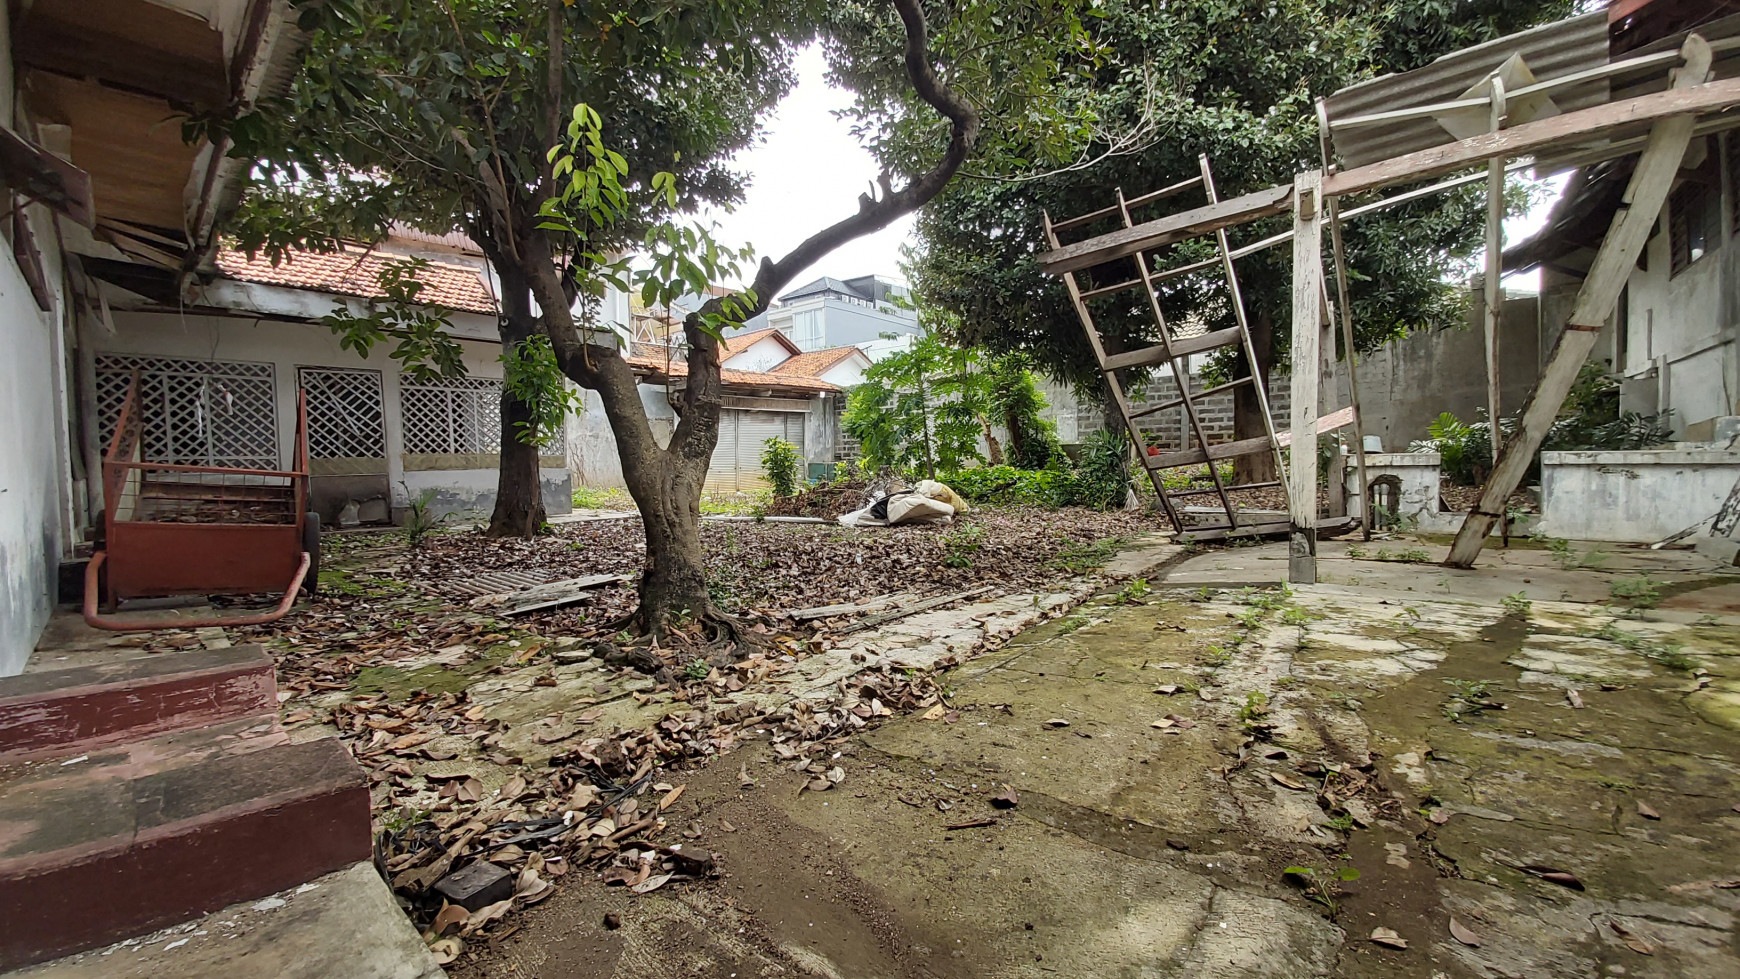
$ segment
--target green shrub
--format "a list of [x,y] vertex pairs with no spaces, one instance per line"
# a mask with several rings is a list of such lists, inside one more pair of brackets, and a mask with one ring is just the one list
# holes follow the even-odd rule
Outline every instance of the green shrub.
[[948,567],[967,568],[972,566],[973,554],[981,548],[986,532],[982,526],[975,524],[963,524],[942,534],[942,543],[944,547],[943,563]]
[[1093,434],[1083,445],[1079,464],[1074,475],[1072,497],[1076,504],[1102,510],[1119,508],[1124,504],[1128,492],[1127,445],[1126,436],[1120,432],[1102,430]]
[[1072,501],[1072,474],[1066,470],[1054,469],[1029,470],[1003,465],[966,469],[945,475],[942,480],[968,501],[974,503],[1023,504],[1055,507],[1069,505]]
[[786,498],[795,495],[802,480],[803,459],[795,446],[778,437],[773,437],[766,440],[761,459],[762,466],[776,496]]

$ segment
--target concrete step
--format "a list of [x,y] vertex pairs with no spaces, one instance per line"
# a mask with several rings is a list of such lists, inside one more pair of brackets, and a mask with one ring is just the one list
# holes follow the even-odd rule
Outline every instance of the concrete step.
[[441,979],[445,976],[371,863],[358,863],[263,900],[241,902],[161,931],[4,974],[8,979],[255,979]]
[[333,739],[291,745],[270,716],[146,739],[65,759],[12,764],[0,770],[0,923],[0,969],[12,968],[103,945],[241,901],[263,897],[373,856],[366,778],[343,746]]
[[273,661],[258,644],[219,649],[154,655],[0,678],[0,762],[81,754],[103,745],[277,711]]

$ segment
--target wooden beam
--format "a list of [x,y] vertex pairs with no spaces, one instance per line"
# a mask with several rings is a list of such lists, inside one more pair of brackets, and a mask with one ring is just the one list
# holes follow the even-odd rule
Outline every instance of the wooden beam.
[[1288,469],[1290,525],[1289,582],[1316,583],[1316,486],[1317,478],[1316,433],[1321,367],[1322,295],[1324,287],[1321,241],[1323,172],[1310,171],[1297,175],[1291,197],[1294,211],[1291,364],[1291,431],[1293,448]]
[[1112,232],[1059,248],[1040,257],[1041,270],[1053,276],[1075,271],[1265,217],[1283,213],[1291,207],[1293,187],[1282,185]]
[[1411,182],[1478,165],[1493,158],[1513,158],[1537,153],[1542,150],[1595,137],[1620,127],[1656,123],[1665,119],[1718,112],[1740,105],[1740,77],[1676,88],[1627,100],[1580,110],[1397,157],[1331,175],[1324,183],[1324,195],[1337,197],[1364,192],[1399,183]]
[[[1578,293],[1577,302],[1532,395],[1526,403],[1519,433],[1505,446],[1477,502],[1457,534],[1445,564],[1457,568],[1471,567],[1553,424],[1565,398],[1615,306],[1638,257],[1653,231],[1697,123],[1691,112],[1658,120],[1654,125],[1599,252]],[[1686,64],[1675,73],[1673,87],[1666,94],[1687,93],[1713,87],[1699,84],[1707,75],[1712,57],[1708,43],[1693,33],[1682,48]]]

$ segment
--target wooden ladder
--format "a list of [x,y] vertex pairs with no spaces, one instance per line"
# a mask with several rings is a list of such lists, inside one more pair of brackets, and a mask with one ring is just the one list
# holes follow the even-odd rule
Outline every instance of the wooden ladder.
[[[1278,487],[1286,494],[1286,476],[1264,385],[1258,382],[1257,362],[1225,229],[1214,234],[1237,326],[1181,338],[1168,327],[1156,290],[1157,277],[1144,250],[1133,254],[1138,277],[1111,285],[1083,290],[1074,271],[1061,275],[1110,393],[1174,531],[1199,540],[1286,533],[1289,525],[1286,518],[1257,523],[1242,521],[1229,492]],[[1088,307],[1088,300],[1118,293],[1140,286],[1157,328],[1158,345],[1109,355]],[[1237,389],[1252,384],[1261,410],[1265,435],[1211,445],[1205,436],[1197,401]],[[1131,210],[1201,187],[1210,206],[1219,202],[1207,156],[1199,157],[1201,175],[1129,200],[1119,188],[1115,205],[1055,223],[1047,213],[1043,218],[1047,242],[1054,251],[1061,247],[1058,232],[1117,216],[1125,228],[1133,227]],[[1249,369],[1244,377],[1191,394],[1189,380],[1189,357],[1227,347],[1239,347]],[[1175,399],[1134,411],[1119,372],[1152,368],[1169,365],[1179,394]],[[1182,406],[1193,446],[1170,452],[1150,452],[1140,422],[1143,418]],[[1279,480],[1228,487],[1214,464],[1219,461],[1266,452],[1273,454]],[[1178,501],[1207,495],[1218,497],[1225,522],[1187,527]],[[1207,464],[1212,488],[1171,491],[1165,486],[1163,474],[1166,470]]]

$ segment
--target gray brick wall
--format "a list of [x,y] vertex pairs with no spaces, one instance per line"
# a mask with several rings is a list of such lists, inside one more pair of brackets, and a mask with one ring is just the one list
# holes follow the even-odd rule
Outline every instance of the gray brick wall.
[[[1149,445],[1168,452],[1194,443],[1184,409],[1180,405],[1139,419],[1139,424]],[[1234,396],[1231,391],[1195,401],[1199,421],[1210,444],[1234,440]],[[1131,407],[1137,412],[1178,398],[1177,382],[1172,376],[1162,376],[1152,380],[1137,393]],[[1290,394],[1286,377],[1274,377],[1270,384],[1270,403],[1271,415],[1277,428],[1285,428],[1289,424]],[[1077,404],[1077,426],[1080,437],[1084,439],[1102,427],[1102,412],[1096,404]],[[1206,387],[1198,376],[1189,379],[1192,392],[1199,392]]]

